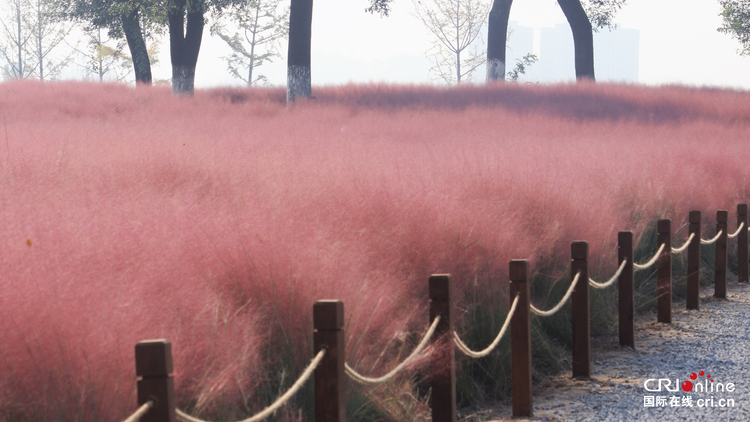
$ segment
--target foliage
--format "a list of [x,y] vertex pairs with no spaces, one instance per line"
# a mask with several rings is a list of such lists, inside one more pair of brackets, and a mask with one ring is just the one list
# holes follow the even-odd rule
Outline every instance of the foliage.
[[106,79],[121,82],[125,82],[126,78],[132,73],[132,58],[123,52],[126,45],[125,40],[102,40],[101,28],[97,28],[95,34],[90,31],[85,31],[88,41],[88,50],[84,51],[78,50],[79,54],[83,55],[86,62],[82,65],[88,75],[96,77],[101,82]]
[[[167,2],[152,0],[134,0],[130,1],[110,0],[59,0],[64,6],[64,17],[82,24],[84,31],[91,34],[101,29],[107,29],[109,38],[113,40],[126,39],[130,53],[130,58],[137,83],[151,83],[151,66],[148,39],[164,32],[168,7]],[[152,41],[151,48],[155,45]]]
[[[454,275],[457,328],[476,347],[487,345],[477,333],[494,333],[506,312],[508,260],[528,257],[534,277],[532,301],[545,309],[568,284],[570,241],[589,240],[592,279],[605,279],[616,270],[616,232],[633,229],[638,239],[652,227],[654,217],[672,218],[674,228],[683,226],[691,209],[705,212],[704,233],[712,233],[713,212],[750,200],[750,171],[745,160],[750,124],[750,93],[723,90],[581,84],[574,86],[499,85],[450,89],[386,85],[322,87],[314,100],[287,108],[284,89],[198,90],[191,102],[173,98],[168,88],[135,90],[119,84],[13,82],[0,84],[0,103],[5,137],[0,150],[0,219],[5,226],[0,242],[0,370],[0,421],[121,421],[136,408],[133,345],[143,339],[168,338],[173,345],[178,406],[206,420],[238,420],[257,412],[295,379],[311,358],[311,309],[315,299],[338,298],[345,302],[347,362],[368,376],[385,374],[413,347],[428,325],[427,277],[434,272]],[[362,389],[353,404],[363,420],[420,420],[394,416],[424,409],[423,367],[417,366],[389,386]],[[536,320],[537,352],[537,375],[553,369],[567,355],[565,320]],[[475,406],[469,385],[493,402],[502,388],[490,376],[478,375],[463,384],[465,407]],[[295,420],[299,409],[309,409],[309,390],[277,415],[277,420]],[[474,375],[489,367],[500,375],[502,363],[490,358],[472,368]]]
[[166,2],[154,0],[132,0],[128,1],[110,0],[58,0],[64,5],[65,17],[81,23],[86,31],[91,32],[97,28],[108,29],[108,36],[112,39],[121,39],[125,36],[122,25],[122,16],[136,9],[141,18],[141,27],[145,36],[149,37],[163,34],[166,21]]
[[486,61],[486,54],[475,45],[474,51],[468,49],[478,37],[489,13],[489,4],[483,0],[413,0],[415,14],[435,37],[431,51],[431,55],[435,64],[431,70],[437,73],[439,79],[449,83],[460,83],[470,78],[473,72]]
[[508,81],[517,81],[521,75],[525,75],[528,67],[529,67],[538,61],[537,56],[531,53],[527,53],[523,58],[516,59],[516,65],[513,70],[508,73]]
[[[109,39],[106,34],[102,35],[102,28],[83,30],[87,40],[88,49],[84,50],[76,48],[78,55],[82,57],[83,62],[76,62],[86,73],[87,77],[93,77],[101,82],[110,81],[125,82],[129,80],[133,72],[132,57],[125,53],[126,43],[124,39]],[[152,42],[148,49],[148,55],[152,66],[159,62],[158,56],[160,44],[158,40]]]
[[229,15],[222,16],[238,26],[239,32],[229,35],[226,19],[216,21],[211,28],[211,32],[218,35],[232,50],[231,56],[223,57],[227,62],[229,72],[234,76],[249,85],[260,83],[267,84],[267,78],[263,75],[254,76],[254,70],[263,65],[266,61],[271,62],[275,58],[281,57],[280,50],[280,41],[288,37],[289,27],[289,8],[280,13],[278,11],[281,0],[252,0],[231,8]]
[[720,14],[723,19],[722,25],[717,31],[728,34],[740,42],[741,48],[738,53],[744,56],[750,55],[750,1],[746,0],[719,0],[722,10]]
[[614,30],[618,26],[612,21],[617,13],[627,2],[627,0],[586,0],[581,2],[584,9],[592,25],[593,30],[596,32],[600,29],[607,27],[610,30]]
[[390,3],[394,0],[370,0],[371,2],[370,6],[364,10],[373,14],[377,13],[384,17],[389,16],[390,10]]

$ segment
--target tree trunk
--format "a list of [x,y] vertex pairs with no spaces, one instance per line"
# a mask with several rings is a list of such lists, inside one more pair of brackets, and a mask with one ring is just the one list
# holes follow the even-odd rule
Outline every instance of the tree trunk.
[[311,97],[311,33],[313,0],[291,0],[290,15],[288,52],[287,87],[287,102],[293,102],[299,97]]
[[44,62],[43,64],[44,57],[44,53],[42,41],[43,36],[41,27],[42,17],[40,12],[38,15],[39,22],[38,27],[37,44],[37,48],[39,60],[39,77],[40,81],[44,82]]
[[[260,10],[260,3],[255,10],[255,16],[253,25],[252,38],[250,41],[250,62],[249,64],[248,79],[247,83],[248,87],[252,86],[253,80],[254,59],[255,59],[254,51],[256,43],[256,38],[258,27],[259,16]],[[247,40],[247,29],[245,29],[245,37]]]
[[39,63],[39,75],[40,81],[44,82],[44,66],[43,62],[44,58],[43,43],[42,45],[43,38],[43,34],[42,27],[43,19],[41,7],[42,7],[41,1],[37,1],[37,40],[37,48]]
[[187,10],[187,25],[185,25],[185,0],[177,0],[168,13],[170,40],[170,50],[172,69],[172,83],[173,93],[184,95],[193,95],[196,64],[201,45],[203,29],[205,24],[203,12]]
[[506,61],[506,47],[508,23],[512,0],[494,0],[488,19],[488,32],[487,47],[486,82],[505,81]]
[[97,51],[96,49],[98,60],[98,71],[100,79],[100,82],[103,82],[104,71],[103,66],[102,41],[101,43],[101,28],[98,28],[97,39]]
[[[138,9],[133,10],[125,13],[121,16],[123,28],[131,55],[133,62],[136,85],[142,84],[151,85],[152,79],[150,60],[148,56],[148,51],[142,35],[138,14]],[[101,43],[99,46],[101,57]]]
[[579,0],[557,0],[568,21],[572,31],[574,40],[575,56],[575,62],[576,80],[586,79],[595,80],[594,64],[593,35],[592,26]]
[[22,31],[21,22],[22,19],[21,14],[21,0],[16,0],[17,24],[18,36],[17,40],[18,52],[18,78],[23,80],[24,76],[24,65],[22,57],[23,47],[24,43],[22,35]]
[[[460,26],[455,24],[456,34],[456,51],[455,49],[456,55],[456,63],[457,81],[457,85],[461,83],[461,61],[460,57],[461,47]],[[456,1],[456,6],[455,15],[457,19],[460,14],[460,2]]]
[[456,64],[457,80],[457,84],[461,84],[461,67],[460,50],[456,50]]

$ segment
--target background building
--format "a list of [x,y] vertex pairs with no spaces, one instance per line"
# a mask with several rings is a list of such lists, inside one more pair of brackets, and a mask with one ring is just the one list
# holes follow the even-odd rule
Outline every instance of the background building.
[[[516,60],[531,52],[538,56],[539,61],[529,68],[526,75],[520,79],[524,81],[548,83],[569,82],[575,80],[574,49],[572,33],[568,24],[559,24],[552,28],[542,28],[535,31],[533,28],[521,26],[512,21],[509,25],[511,32],[508,40],[507,63],[507,71],[513,70]],[[594,35],[594,57],[596,80],[603,81],[634,83],[638,82],[639,72],[639,30],[621,28],[611,31],[604,29]],[[538,39],[538,46],[533,45]]]

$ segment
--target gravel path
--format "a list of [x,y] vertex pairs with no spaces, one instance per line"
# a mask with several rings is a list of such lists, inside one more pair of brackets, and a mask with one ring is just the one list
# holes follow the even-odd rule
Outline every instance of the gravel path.
[[[683,305],[674,305],[672,325],[657,323],[655,315],[642,319],[636,327],[636,350],[619,347],[617,339],[608,340],[593,349],[592,378],[587,380],[573,380],[569,373],[550,378],[534,391],[534,418],[517,420],[554,421],[740,421],[750,420],[750,299],[750,285],[729,282],[727,301],[712,298],[713,289],[702,292],[700,311],[685,311]],[[691,391],[646,391],[643,384],[647,379],[670,379],[673,387],[677,378],[681,384],[685,381],[708,383],[709,391],[697,391],[697,386]],[[509,420],[510,408],[504,407],[492,416],[498,420]],[[734,391],[716,391],[719,383],[725,385],[734,384]],[[654,396],[654,407],[646,406],[647,396]],[[650,389],[658,387],[657,381],[649,385]],[[691,373],[696,373],[696,380],[689,379]],[[715,382],[707,381],[709,374]],[[704,371],[704,376],[699,376],[700,371]],[[711,383],[715,387],[711,393]]]

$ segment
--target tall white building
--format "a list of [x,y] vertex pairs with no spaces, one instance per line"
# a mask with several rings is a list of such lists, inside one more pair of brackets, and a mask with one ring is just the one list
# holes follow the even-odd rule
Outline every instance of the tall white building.
[[[527,54],[534,53],[534,29],[529,27],[520,26],[517,22],[510,22],[508,28],[508,35],[506,45],[506,74],[515,68],[517,60],[521,59]],[[527,73],[527,77],[523,79],[528,79],[528,71]]]
[[[595,73],[597,81],[606,81],[634,83],[638,82],[639,56],[639,29],[619,29],[611,31],[604,29],[594,35],[594,59]],[[533,52],[538,56],[539,61],[529,68],[522,80],[546,83],[569,82],[575,80],[574,48],[571,28],[566,24],[559,24],[552,28],[543,28],[539,29],[538,51]],[[534,29],[521,26],[512,21],[508,27],[513,29],[508,41],[507,62],[506,68],[509,72],[515,65],[515,60],[533,49],[528,47],[534,43]],[[530,43],[528,34],[532,34]]]
[[639,43],[640,37],[639,30],[621,28],[613,31],[604,29],[594,35],[594,50],[595,72],[597,80],[605,81],[638,83],[639,67]]

